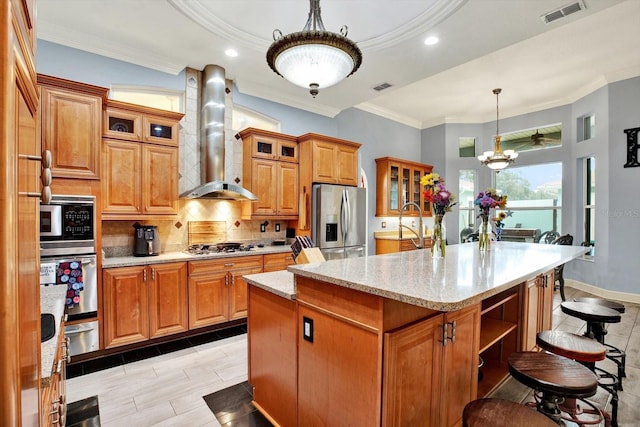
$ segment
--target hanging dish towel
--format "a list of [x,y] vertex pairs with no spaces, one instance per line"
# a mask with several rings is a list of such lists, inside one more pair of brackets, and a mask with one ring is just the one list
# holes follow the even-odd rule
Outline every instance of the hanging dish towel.
[[56,283],[59,285],[67,285],[67,290],[66,305],[71,308],[80,302],[80,292],[84,289],[83,282],[81,260],[77,260],[73,261],[59,262],[57,270],[57,278]]

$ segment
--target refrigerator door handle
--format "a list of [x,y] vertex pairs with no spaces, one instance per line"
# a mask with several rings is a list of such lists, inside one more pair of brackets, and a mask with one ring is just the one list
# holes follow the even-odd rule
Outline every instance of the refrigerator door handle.
[[342,190],[341,214],[341,228],[343,245],[346,240],[349,231],[348,226],[349,228],[349,216],[350,218],[348,195],[345,189]]

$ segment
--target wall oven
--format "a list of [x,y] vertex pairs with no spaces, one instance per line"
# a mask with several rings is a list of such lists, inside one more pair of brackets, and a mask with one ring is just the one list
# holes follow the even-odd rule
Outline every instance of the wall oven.
[[99,350],[99,330],[97,318],[98,304],[98,278],[96,248],[95,196],[73,196],[53,195],[50,204],[40,206],[40,244],[41,264],[40,285],[45,286],[67,286],[66,312],[68,324],[65,328],[65,333],[70,339],[70,356]]

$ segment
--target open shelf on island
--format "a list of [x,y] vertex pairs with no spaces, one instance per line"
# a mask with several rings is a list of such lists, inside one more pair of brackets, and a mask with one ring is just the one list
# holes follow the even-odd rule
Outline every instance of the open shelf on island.
[[482,353],[507,335],[511,332],[517,329],[518,325],[517,323],[510,322],[496,319],[483,317],[482,320],[482,326],[480,340],[480,353]]

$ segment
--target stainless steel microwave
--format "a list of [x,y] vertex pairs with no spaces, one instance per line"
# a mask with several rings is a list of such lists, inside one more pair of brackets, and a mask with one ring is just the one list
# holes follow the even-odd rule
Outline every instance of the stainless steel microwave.
[[40,205],[40,240],[41,256],[48,256],[84,254],[92,254],[96,252],[95,241],[96,225],[95,196],[61,195],[53,195],[50,203]]

